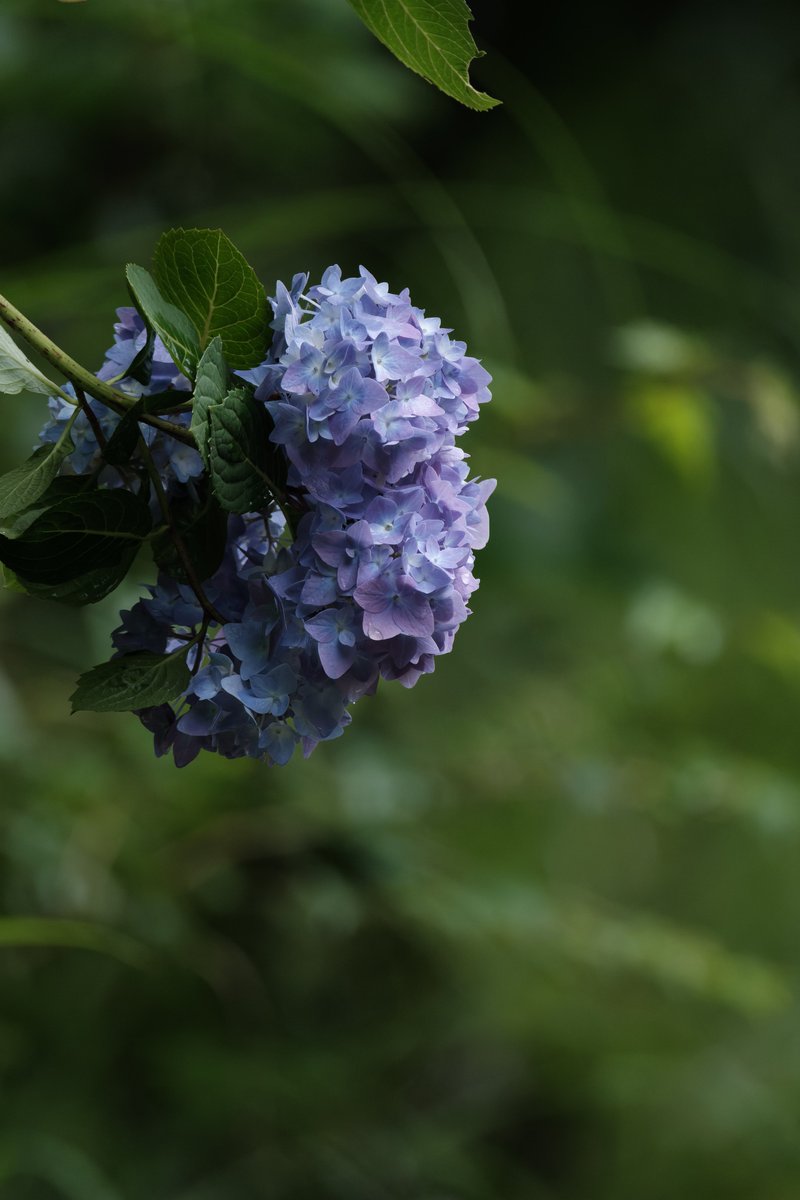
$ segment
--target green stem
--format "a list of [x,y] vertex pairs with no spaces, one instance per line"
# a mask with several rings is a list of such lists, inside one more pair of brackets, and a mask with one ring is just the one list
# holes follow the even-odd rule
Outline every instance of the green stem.
[[277,487],[268,475],[262,471],[262,476],[268,484],[273,500],[282,513],[286,521],[287,529],[288,527],[294,536],[296,533],[296,525],[301,513],[295,513],[289,505],[285,493]]
[[198,648],[193,666],[191,669],[191,676],[193,677],[199,672],[203,657],[205,640],[208,632],[210,621],[209,613],[205,613],[199,634],[197,636],[197,642]]
[[86,399],[85,393],[79,386],[75,385],[75,389],[78,400],[79,407],[84,413],[93,432],[101,452],[105,450],[107,441],[96,415],[91,408]]
[[[99,379],[62,350],[0,293],[0,319],[10,328],[15,331],[74,385],[118,413],[123,414],[137,403],[137,399],[118,391]],[[195,440],[188,430],[157,417],[145,414],[139,420],[151,425],[179,441],[191,446],[196,446]]]

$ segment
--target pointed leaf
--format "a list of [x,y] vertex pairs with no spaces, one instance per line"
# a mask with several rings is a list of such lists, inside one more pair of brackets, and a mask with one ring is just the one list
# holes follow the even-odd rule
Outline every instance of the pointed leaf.
[[110,465],[122,466],[129,462],[136,449],[141,431],[140,422],[145,415],[160,412],[173,410],[187,402],[187,393],[174,390],[170,390],[151,396],[143,396],[123,415],[107,442],[102,452],[103,459]]
[[3,589],[19,594],[28,594],[26,589],[11,570],[7,567],[0,564],[0,572],[2,573]]
[[140,434],[139,420],[144,414],[146,409],[144,401],[140,399],[137,403],[124,414],[111,435],[102,451],[103,458],[109,465],[122,466],[129,462],[136,448]]
[[24,391],[33,392],[50,396],[58,393],[60,389],[45,377],[23,353],[4,328],[0,325],[0,394],[17,394]]
[[125,377],[132,379],[146,386],[150,384],[155,343],[155,333],[152,327],[148,327],[146,331],[146,338],[145,343],[137,353],[127,369]]
[[165,233],[158,242],[153,259],[153,271],[156,282],[164,297],[188,315],[198,332],[200,346],[203,350],[216,334],[220,337],[225,358],[231,369],[245,369],[257,366],[263,361],[270,337],[270,313],[264,287],[244,257],[221,230],[177,229]]
[[228,391],[228,371],[223,354],[221,339],[216,335],[205,350],[198,366],[194,394],[191,430],[206,466],[208,466],[208,448],[209,422],[208,411],[209,406],[222,403]]
[[156,706],[173,700],[184,692],[190,680],[190,672],[186,662],[186,650],[168,655],[160,655],[144,652],[121,656],[91,669],[79,678],[77,687],[71,698],[73,714],[79,711],[128,711]]
[[471,14],[464,0],[349,0],[352,7],[375,36],[405,65],[422,76],[448,95],[475,110],[484,111],[497,105],[499,101],[473,88],[469,79],[469,66],[473,59],[480,56],[469,30]]
[[210,422],[209,459],[214,492],[223,508],[228,512],[243,513],[262,509],[271,501],[273,490],[268,468],[271,446],[269,442],[269,424],[266,410],[245,389],[236,389],[228,393],[223,403],[208,408]]
[[193,380],[200,354],[200,348],[196,329],[187,315],[164,297],[150,274],[145,269],[130,263],[126,269],[127,281],[136,306],[145,321],[161,338],[168,352],[177,366],[188,378]]

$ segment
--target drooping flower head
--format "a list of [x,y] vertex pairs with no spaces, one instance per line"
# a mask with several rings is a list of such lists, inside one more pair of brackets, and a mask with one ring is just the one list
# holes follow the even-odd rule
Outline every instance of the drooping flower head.
[[[349,279],[334,265],[314,287],[303,274],[288,289],[279,283],[272,303],[274,340],[261,367],[241,374],[271,418],[270,440],[283,458],[286,492],[292,498],[291,529],[281,508],[229,518],[225,558],[204,588],[224,621],[208,630],[188,654],[193,676],[179,703],[139,711],[142,722],[154,733],[157,754],[171,750],[181,766],[204,750],[285,764],[298,744],[306,752],[344,731],[352,702],[375,690],[381,678],[412,687],[452,645],[475,587],[474,554],[488,538],[486,503],[495,482],[469,478],[465,453],[455,444],[490,396],[488,373],[442,325],[364,270]],[[162,574],[147,596],[126,612],[113,640],[118,651],[169,652],[195,637],[204,616],[191,587]],[[203,464],[196,452],[148,428],[149,441],[166,486],[174,493],[200,485]],[[123,379],[145,337],[135,310],[123,310],[100,378]],[[149,392],[188,386],[162,346],[157,345]],[[96,458],[98,448],[88,424],[66,469],[82,474]],[[52,440],[62,417],[57,406],[44,437]],[[94,402],[97,418],[113,428],[116,418]]]

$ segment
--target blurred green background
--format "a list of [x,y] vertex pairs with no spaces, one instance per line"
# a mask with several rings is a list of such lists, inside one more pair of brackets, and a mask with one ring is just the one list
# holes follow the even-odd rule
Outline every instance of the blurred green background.
[[[146,261],[158,232],[172,224],[223,225],[267,280],[361,262],[457,330],[495,375],[495,400],[467,437],[475,472],[498,477],[491,544],[479,557],[480,590],[453,654],[411,693],[395,686],[358,705],[346,736],[282,770],[204,757],[182,772],[152,756],[150,738],[132,717],[69,715],[67,699],[78,671],[105,658],[117,611],[137,590],[77,613],[5,593],[0,597],[0,1194],[4,1200],[729,1200],[794,1200],[800,1193],[800,1035],[798,989],[800,902],[800,337],[800,21],[793,3],[676,3],[660,21],[632,3],[525,8],[534,34],[521,38],[512,1],[476,3],[477,84],[506,102],[491,114],[469,114],[400,67],[362,28],[343,0],[4,0],[0,13],[0,253],[3,291],[78,359],[100,365],[129,260]],[[0,468],[27,454],[44,413],[40,400],[8,397]]]

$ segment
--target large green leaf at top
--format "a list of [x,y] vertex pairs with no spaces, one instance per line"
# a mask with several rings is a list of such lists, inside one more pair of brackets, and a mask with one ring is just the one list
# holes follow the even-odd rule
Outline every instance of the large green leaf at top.
[[73,713],[80,711],[97,711],[101,712],[126,711],[156,706],[177,699],[186,688],[190,680],[190,672],[186,660],[186,649],[167,655],[142,652],[121,656],[91,669],[79,678],[77,687],[71,698]]
[[164,234],[157,244],[153,260],[153,272],[157,285],[165,298],[188,315],[197,330],[201,350],[205,349],[215,336],[219,336],[226,362],[233,369],[253,368],[263,361],[270,336],[269,323],[271,316],[264,287],[242,254],[221,230],[191,229],[175,229]]
[[497,105],[499,101],[473,88],[469,79],[469,66],[473,59],[481,56],[469,31],[471,13],[464,0],[349,0],[350,4],[366,25],[395,55],[402,63],[422,76],[448,95],[475,110],[484,111]]
[[138,310],[149,328],[159,335],[172,359],[186,377],[193,381],[201,352],[197,332],[192,322],[187,315],[165,297],[148,271],[135,264],[129,264],[126,269],[126,276],[131,294]]

